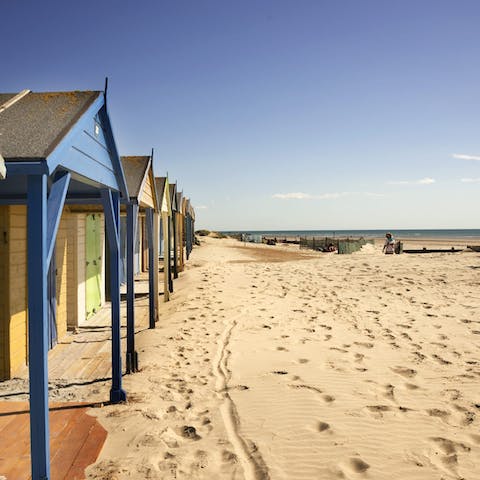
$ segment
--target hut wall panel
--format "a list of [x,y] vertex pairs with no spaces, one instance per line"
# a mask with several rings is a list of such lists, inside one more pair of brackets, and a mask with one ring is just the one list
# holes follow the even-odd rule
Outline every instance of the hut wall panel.
[[77,271],[77,314],[78,324],[81,325],[86,320],[86,258],[85,254],[86,248],[86,214],[81,214],[77,216],[77,262],[78,266]]
[[9,377],[9,337],[8,324],[9,326],[8,301],[8,258],[8,206],[0,206],[0,284],[2,287],[0,290],[0,381]]
[[141,267],[141,271],[145,272],[148,271],[148,241],[146,225],[146,217],[142,215],[140,224],[141,226],[141,246],[142,250]]
[[9,273],[9,302],[8,315],[10,319],[9,331],[10,341],[10,375],[14,375],[26,362],[27,354],[27,275],[26,206],[11,206],[9,209]]
[[153,188],[153,186],[150,175],[147,175],[147,176],[142,194],[141,199],[142,204],[149,207],[154,208],[155,206]]
[[102,242],[101,247],[102,262],[101,273],[101,302],[102,306],[106,303],[105,287],[105,277],[106,279],[105,270],[105,257],[106,259],[105,244],[106,235],[105,228],[105,222],[104,215],[101,215],[102,220],[101,225],[101,238]]
[[78,256],[77,247],[78,243],[77,239],[78,221],[78,215],[74,214],[64,215],[67,229],[67,311],[67,329],[74,329],[78,324],[78,319],[77,298],[78,294],[77,290],[78,266]]
[[67,296],[67,280],[68,274],[67,245],[68,219],[68,213],[64,212],[61,219],[56,240],[56,272],[57,270],[56,280],[57,312],[56,317],[58,341],[60,341],[66,335],[67,329],[67,309],[68,305]]

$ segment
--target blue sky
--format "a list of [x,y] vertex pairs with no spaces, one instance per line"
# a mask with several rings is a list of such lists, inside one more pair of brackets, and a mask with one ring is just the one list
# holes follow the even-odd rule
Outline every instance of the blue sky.
[[147,154],[155,147],[156,175],[168,174],[191,199],[197,211],[197,227],[221,229],[479,228],[477,207],[480,203],[480,38],[478,34],[480,2],[461,0],[374,1],[370,0],[243,0],[140,1],[86,0],[80,2],[22,0],[2,3],[2,60],[1,91],[10,92],[28,88],[34,91],[103,89],[105,75],[109,77],[109,111],[121,155]]

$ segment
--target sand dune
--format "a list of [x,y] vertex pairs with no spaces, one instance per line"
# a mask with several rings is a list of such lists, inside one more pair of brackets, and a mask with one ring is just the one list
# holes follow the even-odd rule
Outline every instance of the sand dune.
[[172,302],[162,306],[160,327],[137,335],[142,372],[125,377],[125,388],[131,393],[128,404],[92,410],[110,433],[99,461],[89,469],[89,479],[121,478],[276,479],[480,479],[479,383],[480,379],[480,256],[475,253],[384,256],[378,246],[348,256],[303,252],[291,247],[246,246],[230,240],[207,239],[200,248],[195,249],[187,270],[181,277]]

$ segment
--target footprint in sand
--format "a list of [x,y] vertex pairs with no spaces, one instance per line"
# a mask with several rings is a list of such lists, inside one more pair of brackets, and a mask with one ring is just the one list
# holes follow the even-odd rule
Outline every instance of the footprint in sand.
[[335,401],[335,397],[331,395],[325,394],[323,396],[322,394],[322,399],[327,403],[331,403]]
[[443,365],[449,365],[453,363],[449,361],[444,359],[438,355],[434,354],[433,353],[432,358],[440,364]]
[[470,411],[466,408],[460,405],[454,404],[453,403],[453,408],[461,414],[460,425],[465,426],[467,426],[473,423],[475,419],[476,415],[473,411]]
[[320,421],[318,422],[317,423],[317,428],[318,432],[324,432],[331,429],[329,424],[325,422]]
[[355,362],[359,363],[362,362],[365,356],[364,355],[359,353],[355,353],[354,358],[355,356]]
[[394,389],[395,389],[394,385],[389,384],[384,386],[385,391],[383,395],[387,398],[391,400],[395,400],[394,393]]
[[426,411],[429,416],[439,418],[446,423],[448,419],[451,414],[451,412],[444,410],[435,408],[433,409],[429,409]]
[[407,378],[413,378],[417,373],[417,371],[411,368],[398,366],[400,367],[395,367],[390,369],[397,374]]
[[433,464],[437,464],[441,468],[449,470],[454,470],[458,464],[458,458],[457,454],[459,451],[467,453],[471,451],[471,447],[459,442],[455,442],[443,437],[432,437],[428,439],[433,444],[434,452],[429,456]]
[[354,342],[355,345],[364,347],[370,349],[374,347],[374,344],[369,342]]
[[393,408],[387,405],[373,405],[371,406],[366,406],[367,409],[372,412],[377,413],[391,411],[392,409]]
[[360,458],[356,457],[353,457],[348,460],[347,468],[354,473],[363,473],[367,471],[370,467],[370,465]]
[[418,385],[410,383],[405,383],[405,388],[409,390],[416,390],[420,388]]

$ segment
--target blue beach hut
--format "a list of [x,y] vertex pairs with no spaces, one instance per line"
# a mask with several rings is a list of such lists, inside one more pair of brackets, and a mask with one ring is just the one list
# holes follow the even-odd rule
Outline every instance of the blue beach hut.
[[[152,156],[122,156],[121,160],[129,194],[129,199],[122,199],[123,208],[126,212],[125,230],[122,234],[121,245],[125,246],[121,253],[122,263],[125,267],[127,290],[127,341],[126,366],[127,374],[138,370],[138,355],[135,349],[134,310],[134,275],[136,271],[138,251],[136,247],[139,238],[146,238],[148,247],[149,299],[149,327],[154,328],[158,317],[158,239],[159,217],[155,181],[152,168]],[[137,233],[142,230],[141,234]]]
[[177,192],[176,196],[177,204],[176,220],[177,232],[177,239],[178,261],[177,269],[180,273],[184,268],[184,254],[183,241],[184,225],[183,202],[183,192]]
[[[26,293],[28,309],[28,348],[32,479],[50,479],[50,466],[48,404],[48,373],[47,356],[49,345],[49,306],[51,299],[49,288],[49,275],[61,216],[65,205],[100,205],[103,210],[107,238],[110,250],[110,290],[112,313],[112,384],[109,397],[113,403],[127,399],[122,386],[120,335],[120,284],[119,280],[120,236],[120,197],[128,199],[128,193],[107,110],[105,93],[100,91],[81,91],[36,93],[25,90],[19,93],[0,94],[0,153],[3,159],[0,186],[0,203],[3,211],[20,206],[25,209],[23,219],[26,230]],[[14,254],[2,248],[3,258]]]

